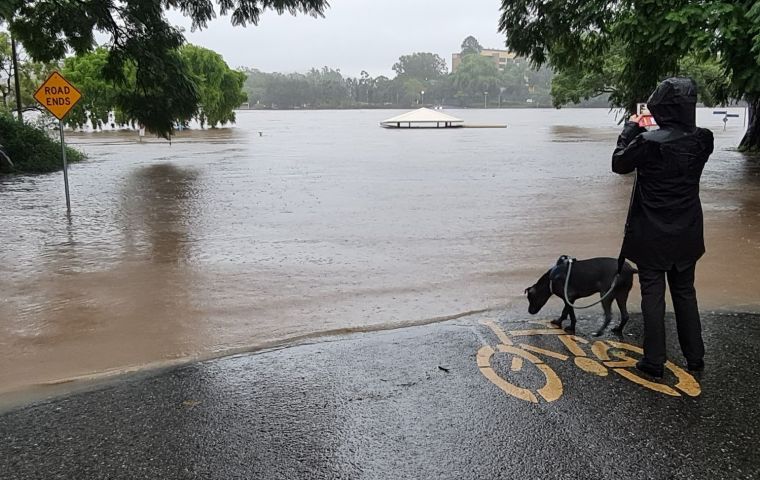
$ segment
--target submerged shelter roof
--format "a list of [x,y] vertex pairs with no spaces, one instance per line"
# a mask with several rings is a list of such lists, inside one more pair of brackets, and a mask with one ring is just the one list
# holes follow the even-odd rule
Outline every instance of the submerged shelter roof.
[[447,128],[463,126],[463,120],[444,113],[426,108],[422,108],[387,119],[379,124],[384,127],[393,128],[433,127],[442,127]]

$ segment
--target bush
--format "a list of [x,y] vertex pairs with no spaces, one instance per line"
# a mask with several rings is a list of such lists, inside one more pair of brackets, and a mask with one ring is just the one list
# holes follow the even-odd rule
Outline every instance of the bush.
[[[60,142],[54,141],[43,129],[24,123],[20,123],[10,114],[0,112],[0,143],[14,165],[11,169],[4,161],[0,160],[0,172],[20,173],[43,172],[62,170],[62,164]],[[67,147],[67,162],[79,162],[85,158],[84,154],[72,148]]]

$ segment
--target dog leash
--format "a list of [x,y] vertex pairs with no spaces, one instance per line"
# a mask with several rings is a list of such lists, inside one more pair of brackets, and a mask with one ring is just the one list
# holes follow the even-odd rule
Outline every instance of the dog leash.
[[[623,254],[622,244],[621,249],[618,259],[618,265],[617,272],[612,282],[610,289],[597,301],[589,305],[583,306],[577,306],[569,301],[568,290],[572,266],[574,259],[570,257],[565,258],[565,263],[567,266],[567,271],[564,286],[564,299],[565,303],[575,309],[586,309],[594,306],[604,301],[612,292],[615,288],[620,277],[625,264],[625,258]],[[632,190],[623,234],[624,241],[628,231],[632,209],[635,198],[635,194],[638,183],[638,171],[636,170],[634,174],[634,181]],[[551,278],[550,280],[550,291],[551,289]]]
[[[633,186],[629,202],[628,210],[624,227],[623,236],[623,243],[625,242],[625,238],[627,234],[629,227],[632,212],[632,208],[635,200],[635,195],[638,184],[638,171],[637,168],[634,172],[634,177]],[[623,254],[623,247],[621,244],[621,248],[618,259],[618,268],[617,272],[618,276],[622,273],[622,270],[626,260]]]
[[567,258],[565,262],[567,266],[567,271],[564,286],[564,296],[563,300],[570,306],[575,309],[586,309],[595,306],[603,301],[612,293],[616,286],[620,273],[616,274],[612,282],[610,289],[597,301],[588,305],[584,306],[578,306],[572,303],[568,299],[568,289],[572,266],[574,260],[571,258]]

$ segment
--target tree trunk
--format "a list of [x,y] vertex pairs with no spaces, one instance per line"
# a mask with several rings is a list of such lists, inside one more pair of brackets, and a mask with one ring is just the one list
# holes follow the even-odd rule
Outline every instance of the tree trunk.
[[739,146],[739,150],[744,151],[753,151],[760,152],[760,97],[748,99],[748,107],[747,130]]
[[20,87],[18,59],[15,37],[11,36],[12,56],[12,61],[14,74],[15,88],[18,121],[23,122],[22,102],[21,98]]

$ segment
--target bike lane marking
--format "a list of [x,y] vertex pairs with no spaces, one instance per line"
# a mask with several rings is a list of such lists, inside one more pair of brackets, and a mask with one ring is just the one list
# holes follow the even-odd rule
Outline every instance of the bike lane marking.
[[[556,373],[538,357],[519,348],[509,345],[499,344],[497,348],[498,352],[512,354],[534,364],[547,380],[545,386],[535,391],[548,402],[554,401],[561,397],[563,393],[562,383]],[[520,399],[534,403],[538,403],[538,398],[530,389],[518,387],[508,382],[496,373],[491,366],[491,359],[496,352],[491,346],[483,346],[477,353],[477,363],[482,374],[498,387],[506,393]]]
[[584,339],[580,339],[580,337],[570,336],[565,335],[558,337],[564,345],[574,356],[579,357],[586,357],[586,352],[577,345],[576,341],[580,340],[583,343],[589,343]]
[[529,351],[561,360],[566,361],[569,357],[565,355],[538,347],[532,345],[526,344],[519,344],[520,348]]
[[507,345],[513,345],[513,343],[509,337],[504,331],[496,322],[491,320],[479,322],[484,325],[489,327],[501,342],[502,344]]
[[[610,346],[617,349],[643,354],[643,350],[639,347],[625,343],[609,340],[609,345],[603,341],[595,341],[591,346],[591,351],[603,364],[589,357],[577,343],[590,344],[588,340],[567,333],[558,328],[517,330],[506,332],[494,321],[483,321],[478,322],[489,327],[502,343],[494,349],[490,347],[482,347],[478,352],[478,365],[481,373],[506,393],[521,399],[538,404],[538,399],[530,389],[518,387],[508,382],[496,373],[491,366],[491,359],[497,351],[514,355],[511,365],[511,371],[519,371],[523,366],[523,358],[534,364],[546,377],[547,382],[544,387],[535,391],[548,402],[556,401],[563,393],[562,382],[553,369],[528,351],[565,361],[570,357],[527,344],[520,344],[516,348],[509,336],[557,335],[563,344],[574,356],[574,363],[585,372],[604,377],[608,375],[608,368],[630,381],[646,388],[671,396],[682,396],[675,390],[667,385],[648,380],[625,368],[634,368],[637,361],[621,352],[613,352],[614,356],[620,360],[613,361],[609,354]],[[668,360],[665,365],[676,377],[678,382],[674,387],[693,397],[701,395],[701,387],[695,378]]]
[[515,356],[512,360],[511,369],[514,373],[521,370],[523,365],[523,361],[522,357],[519,357]]
[[[674,374],[678,381],[675,387],[689,396],[694,397],[701,395],[701,387],[694,377],[679,367],[668,360],[665,364],[665,368],[669,370]],[[658,391],[663,391],[658,388],[652,386],[664,386],[664,385],[643,379],[625,370],[614,369],[618,373],[632,381]],[[631,351],[643,355],[643,349],[639,347],[611,340],[608,341],[612,347]],[[672,392],[662,392],[674,396],[681,396],[677,392],[666,386]],[[632,361],[635,367],[635,360],[622,354],[626,359]],[[611,366],[607,364],[613,362],[605,362],[605,365]],[[621,373],[626,371],[626,374]]]

